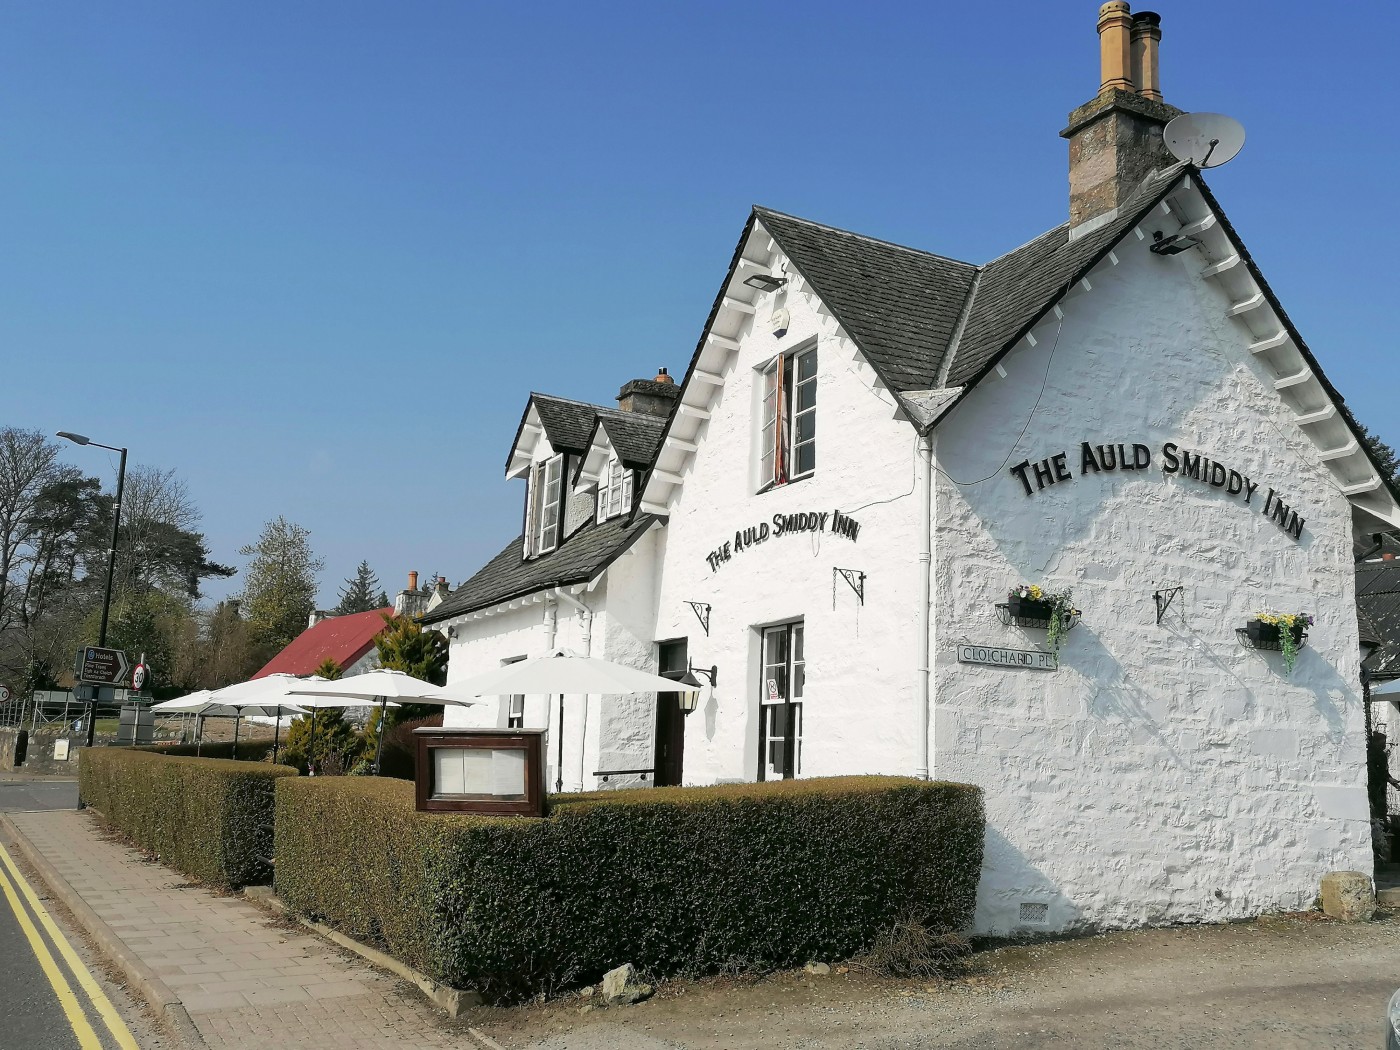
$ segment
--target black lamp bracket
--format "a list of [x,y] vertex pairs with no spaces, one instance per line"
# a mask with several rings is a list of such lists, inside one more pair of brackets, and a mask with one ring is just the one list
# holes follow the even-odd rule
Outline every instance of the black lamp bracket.
[[1184,585],[1156,590],[1153,595],[1156,607],[1156,625],[1161,625],[1165,614],[1176,597],[1184,595]]
[[709,637],[709,630],[711,605],[703,602],[687,601],[692,610],[703,627],[706,637]]
[[834,579],[837,574],[847,583],[858,598],[859,604],[863,606],[866,575],[863,571],[837,567],[833,567]]
[[717,686],[717,665],[714,665],[710,668],[697,667],[688,661],[688,673],[694,675],[702,675],[708,679],[712,687]]

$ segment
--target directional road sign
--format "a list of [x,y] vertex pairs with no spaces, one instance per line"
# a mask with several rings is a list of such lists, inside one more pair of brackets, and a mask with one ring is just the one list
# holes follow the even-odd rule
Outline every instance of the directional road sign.
[[75,671],[78,682],[99,685],[125,685],[129,667],[127,655],[123,650],[93,647],[87,647],[78,652]]

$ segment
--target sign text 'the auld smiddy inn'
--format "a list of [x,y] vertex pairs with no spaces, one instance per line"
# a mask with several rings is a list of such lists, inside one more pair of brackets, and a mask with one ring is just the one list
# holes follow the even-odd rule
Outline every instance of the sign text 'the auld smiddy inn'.
[[[1176,443],[1167,442],[1161,448],[1162,472],[1191,478],[1239,498],[1246,504],[1251,504],[1259,485],[1246,475],[1198,452],[1181,449]],[[1152,467],[1153,456],[1150,447],[1139,443],[1095,444],[1086,441],[1081,443],[1078,454],[1080,475],[1118,471],[1142,471]],[[1024,461],[1010,468],[1010,473],[1018,479],[1028,496],[1075,477],[1066,451],[1037,461]],[[1260,511],[1296,541],[1301,537],[1305,520],[1272,489],[1268,488],[1260,506]]]
[[734,555],[766,541],[770,538],[801,533],[829,533],[856,542],[861,527],[859,522],[838,510],[775,514],[769,522],[735,530],[733,542],[726,541],[704,556],[712,571],[717,571],[719,566],[729,561]]

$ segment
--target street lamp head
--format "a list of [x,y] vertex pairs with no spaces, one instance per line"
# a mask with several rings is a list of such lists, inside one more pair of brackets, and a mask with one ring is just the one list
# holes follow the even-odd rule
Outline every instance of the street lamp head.
[[69,440],[79,445],[89,445],[90,439],[82,435],[69,432],[62,432],[57,432],[56,436]]

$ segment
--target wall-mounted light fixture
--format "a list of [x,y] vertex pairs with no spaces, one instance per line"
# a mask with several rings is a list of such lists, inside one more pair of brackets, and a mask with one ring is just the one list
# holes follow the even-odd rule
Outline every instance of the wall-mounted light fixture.
[[682,687],[679,693],[679,706],[682,711],[687,714],[697,709],[699,701],[699,697],[703,684],[696,675],[703,675],[708,679],[712,688],[717,684],[717,664],[708,669],[696,667],[689,663],[687,673],[677,681],[677,685]]
[[1166,236],[1160,231],[1153,231],[1153,243],[1149,246],[1149,250],[1156,254],[1165,256],[1179,254],[1197,246],[1201,243],[1193,237],[1177,234]]
[[753,274],[743,280],[743,284],[763,292],[773,292],[787,284],[787,278],[779,277],[768,274]]

